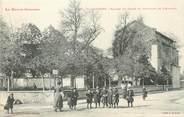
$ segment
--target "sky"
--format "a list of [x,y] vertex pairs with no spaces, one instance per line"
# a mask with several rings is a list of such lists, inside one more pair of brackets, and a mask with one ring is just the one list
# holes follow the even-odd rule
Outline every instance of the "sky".
[[[101,16],[100,23],[104,30],[100,35],[93,43],[93,45],[104,50],[112,47],[113,34],[115,30],[115,26],[117,25],[119,15],[127,11],[130,15],[130,19],[136,19],[136,17],[141,16],[144,18],[144,23],[149,26],[158,30],[158,31],[174,35],[177,39],[178,45],[179,43],[180,65],[183,72],[184,68],[184,0],[81,0],[81,8],[86,9],[94,9],[98,11]],[[69,0],[0,0],[1,9],[0,10],[0,14],[2,14],[6,22],[14,27],[20,27],[22,23],[27,23],[31,22],[38,26],[42,30],[52,24],[55,28],[59,29],[61,28],[59,24],[62,19],[60,13],[64,9],[66,9],[69,2]],[[18,8],[20,10],[14,10]]]

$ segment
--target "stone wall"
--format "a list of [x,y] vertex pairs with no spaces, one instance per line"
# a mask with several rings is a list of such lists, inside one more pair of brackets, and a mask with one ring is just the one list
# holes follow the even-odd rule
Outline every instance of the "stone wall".
[[0,104],[4,104],[3,105],[6,103],[7,98],[10,93],[13,93],[15,98],[15,99],[19,99],[20,100],[24,103],[42,103],[53,104],[54,98],[54,93],[52,92],[48,92],[50,91],[46,92],[30,91],[17,91],[11,92],[1,91],[0,94]]
[[[44,91],[46,92],[38,91],[17,91],[9,92],[9,93],[5,91],[0,91],[0,105],[4,105],[6,102],[7,98],[9,94],[10,93],[14,93],[14,95],[15,99],[19,99],[20,100],[24,103],[37,103],[48,104],[52,105],[54,101],[54,93],[51,89],[51,91]],[[149,92],[161,91],[163,90],[163,86],[145,86]],[[137,95],[141,93],[142,93],[142,87],[140,86],[136,86],[138,87],[133,87],[135,94]],[[79,90],[79,99],[84,99],[86,96],[86,90]],[[122,96],[123,92],[122,88],[118,88],[119,90],[119,92]]]

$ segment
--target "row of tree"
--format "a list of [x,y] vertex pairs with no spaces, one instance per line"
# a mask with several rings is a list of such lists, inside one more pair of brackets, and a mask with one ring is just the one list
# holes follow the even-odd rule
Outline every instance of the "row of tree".
[[[75,85],[74,81],[75,77],[79,75],[83,75],[87,76],[85,80],[86,80],[86,84],[91,88],[94,84],[92,81],[95,76],[95,86],[103,86],[109,84],[110,86],[110,79],[112,76],[112,71],[115,70],[115,74],[118,74],[119,80],[120,85],[123,77],[126,76],[133,77],[137,80],[141,78],[142,80],[147,79],[155,82],[158,75],[155,70],[151,65],[149,61],[149,48],[150,44],[146,42],[151,41],[152,35],[147,36],[147,35],[139,30],[139,27],[133,28],[129,28],[130,23],[128,20],[129,15],[126,13],[121,16],[120,21],[114,34],[114,39],[112,47],[113,58],[104,57],[102,51],[92,46],[92,42],[100,35],[103,30],[99,23],[100,15],[93,11],[85,11],[80,8],[80,1],[72,0],[68,6],[68,8],[61,12],[62,17],[61,26],[61,30],[57,30],[52,25],[42,31],[35,25],[31,23],[23,24],[19,29],[13,30],[4,22],[2,16],[0,19],[0,24],[1,28],[0,35],[0,71],[10,78],[16,78],[25,77],[25,73],[29,70],[33,77],[42,77],[44,80],[44,73],[52,73],[52,69],[57,69],[59,72],[58,76],[64,77],[66,75],[70,74],[72,77],[72,85]],[[137,19],[138,23],[143,23],[142,17]],[[165,73],[168,72],[163,70],[163,74],[167,74]],[[149,40],[145,42],[145,38]]]
[[[44,73],[52,73],[52,69],[57,69],[59,72],[58,76],[64,77],[66,75],[70,74],[72,77],[72,82],[74,82],[75,77],[78,75],[87,75],[86,83],[91,87],[91,78],[94,77],[102,81],[107,77],[107,73],[105,71],[103,67],[102,63],[108,59],[103,58],[102,51],[94,47],[91,44],[98,36],[104,29],[99,25],[99,16],[97,12],[91,11],[84,11],[80,9],[80,1],[72,0],[68,6],[68,8],[61,12],[62,17],[61,26],[61,30],[57,30],[52,25],[42,31],[35,25],[31,23],[24,24],[19,28],[13,31],[11,29],[3,20],[2,16],[0,20],[2,30],[1,31],[1,45],[0,51],[1,55],[0,62],[0,66],[1,72],[5,74],[9,77],[16,78],[25,77],[25,73],[29,70],[33,77],[40,77],[44,78]],[[95,84],[101,86],[100,82],[97,82],[100,84]],[[74,83],[71,84],[74,85]]]

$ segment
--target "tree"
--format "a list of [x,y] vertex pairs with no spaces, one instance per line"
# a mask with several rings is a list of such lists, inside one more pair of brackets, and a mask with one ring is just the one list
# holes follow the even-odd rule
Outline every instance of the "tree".
[[160,76],[161,74],[161,81],[163,85],[169,85],[167,84],[171,83],[171,78],[172,78],[169,72],[169,71],[164,64],[163,64],[160,71],[161,72]]
[[[62,28],[62,32],[71,45],[69,50],[70,50],[69,56],[74,59],[69,62],[73,65],[73,73],[77,73],[79,66],[82,66],[84,63],[86,61],[84,56],[87,55],[88,55],[88,51],[92,42],[96,39],[101,32],[102,31],[102,27],[98,24],[99,16],[93,11],[92,11],[89,13],[88,13],[80,8],[80,2],[76,0],[71,0],[68,6],[69,7],[62,12],[61,11],[62,17],[62,23],[61,21]],[[73,74],[72,78],[72,82],[74,82],[74,80],[77,74]],[[71,84],[74,86],[75,83]]]
[[[129,22],[129,14],[127,13],[125,13],[121,16],[119,25],[118,25],[114,35],[113,46],[112,51],[113,49],[113,55],[115,59],[115,68],[117,72],[119,75],[119,85],[122,81],[122,77],[125,76],[133,77],[138,78],[134,75],[139,73],[144,74],[146,74],[145,71],[148,70],[148,72],[152,72],[147,69],[148,68],[153,69],[150,67],[151,65],[148,61],[150,54],[150,47],[151,43],[154,39],[153,33],[154,34],[153,30],[148,27],[144,25],[143,18],[141,17],[136,20]],[[143,59],[144,62],[141,62],[140,59]],[[142,70],[138,72],[137,70]],[[143,67],[142,68],[142,69],[139,68]],[[140,72],[142,71],[143,73]]]
[[[20,52],[20,49],[17,47],[16,42],[14,36],[11,31],[7,24],[3,20],[1,16],[0,19],[0,25],[2,30],[0,32],[0,56],[0,72],[6,74],[7,77],[8,75],[8,91],[9,89],[9,85],[10,83],[13,89],[13,81],[12,83],[14,77],[18,77],[22,76],[21,70],[24,70],[23,66],[22,66],[20,57],[18,53]],[[9,80],[10,78],[11,80],[11,81]]]

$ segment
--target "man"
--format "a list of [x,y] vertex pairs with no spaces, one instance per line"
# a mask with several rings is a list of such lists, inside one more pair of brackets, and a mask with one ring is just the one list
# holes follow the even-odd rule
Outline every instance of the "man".
[[91,109],[92,107],[92,103],[93,95],[91,91],[92,90],[88,90],[86,94],[87,108],[87,109]]
[[105,106],[108,107],[108,103],[107,98],[108,92],[105,87],[104,87],[102,91],[102,97],[103,109]]
[[131,103],[131,107],[133,107],[134,97],[133,99],[134,95],[134,91],[132,89],[128,89],[127,94],[127,98],[128,106],[129,108]]

